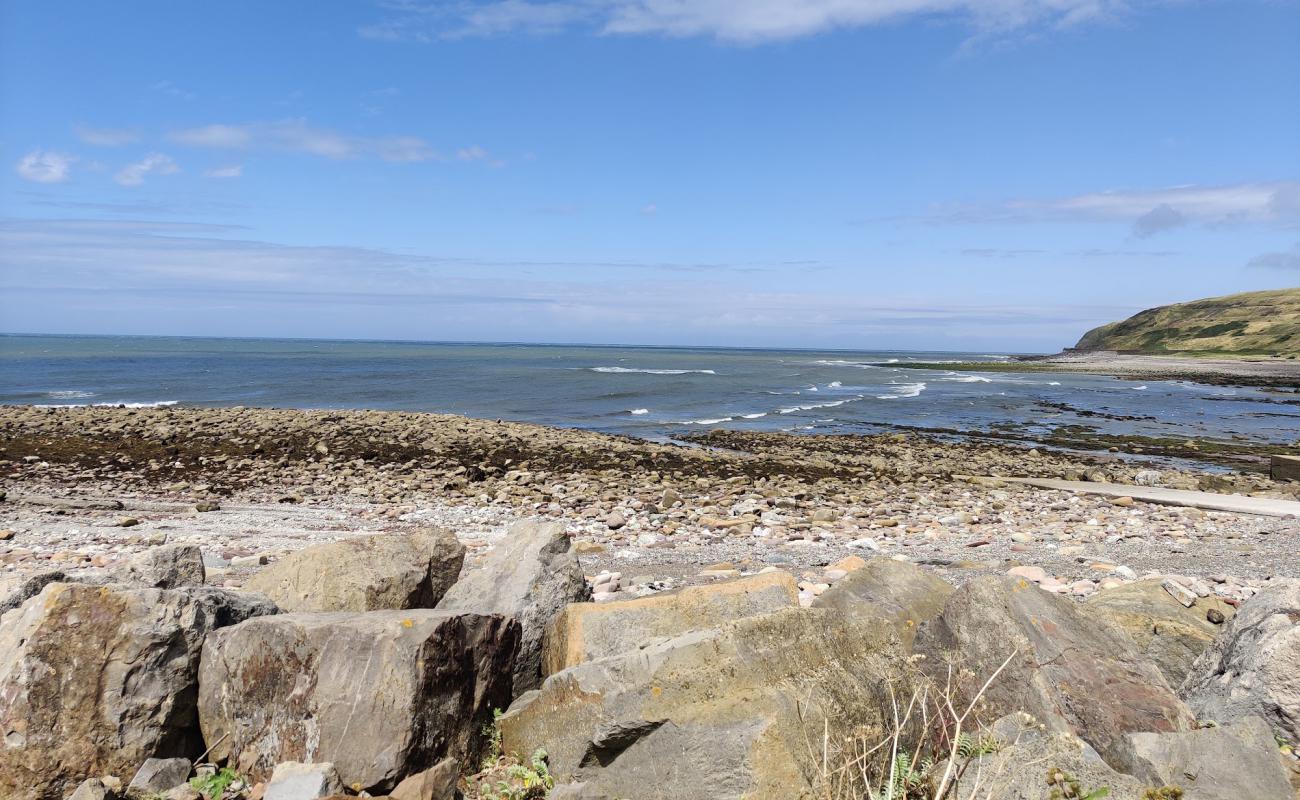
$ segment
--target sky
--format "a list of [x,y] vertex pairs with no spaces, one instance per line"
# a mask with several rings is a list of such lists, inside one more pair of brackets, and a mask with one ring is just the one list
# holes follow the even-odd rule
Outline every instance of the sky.
[[3,0],[0,4],[0,331],[17,332],[298,337],[1054,352],[1094,326],[1158,304],[1300,284],[1300,3],[1293,0],[291,0],[158,1]]

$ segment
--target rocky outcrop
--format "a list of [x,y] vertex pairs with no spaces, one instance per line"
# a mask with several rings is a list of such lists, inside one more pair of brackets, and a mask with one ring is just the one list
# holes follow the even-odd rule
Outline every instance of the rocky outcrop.
[[104,774],[132,775],[148,757],[193,757],[203,750],[194,706],[200,651],[205,636],[222,625],[238,622],[251,615],[274,613],[275,607],[263,598],[241,597],[215,589],[161,590],[54,583],[3,618],[0,629],[0,796],[9,800],[35,800],[64,794],[83,779]]
[[1294,743],[1300,743],[1300,580],[1274,580],[1275,585],[1266,588],[1245,604],[1221,636],[1198,658],[1180,689],[1180,693],[1200,718],[1223,724],[1250,716],[1259,716]]
[[969,698],[1010,657],[1005,668],[983,697],[985,713],[997,716],[1022,711],[1031,714],[1054,731],[1075,733],[1107,758],[1125,733],[1137,731],[1169,731],[1190,729],[1194,721],[1188,708],[1176,697],[1157,668],[1118,629],[1091,619],[1075,602],[1039,589],[1024,579],[1002,576],[975,578],[951,595],[941,616],[921,627],[915,648],[928,656],[926,664],[942,680],[945,664],[952,664],[955,675],[967,676],[960,683],[961,694]]
[[691,587],[679,591],[630,600],[599,603],[571,604],[556,620],[545,642],[543,661],[544,672],[549,675],[593,659],[631,651],[655,640],[673,637],[688,631],[715,627],[731,621],[798,605],[798,587],[793,577],[786,572],[775,571],[721,583]]
[[204,738],[213,747],[211,758],[226,761],[251,780],[264,780],[278,762],[332,762],[346,786],[382,794],[409,775],[428,769],[445,757],[476,762],[482,729],[491,719],[492,711],[509,703],[511,660],[518,644],[518,623],[501,617],[416,610],[363,613],[291,614],[256,619],[212,634],[204,646],[200,674],[199,714]]
[[456,789],[459,776],[458,763],[452,759],[446,759],[429,769],[405,779],[390,793],[391,800],[455,800],[459,796]]
[[515,619],[520,624],[521,638],[513,669],[513,696],[537,687],[541,683],[543,640],[547,630],[568,604],[588,600],[590,590],[563,524],[526,521],[513,525],[483,564],[471,570],[449,590],[436,607],[440,610],[456,613],[497,614]]
[[260,571],[247,582],[246,588],[266,594],[286,612],[311,612],[397,610],[434,607],[456,580],[462,567],[465,549],[451,533],[437,528],[414,534],[385,534],[359,537],[305,548]]
[[36,595],[50,583],[61,581],[65,578],[65,573],[60,570],[44,570],[23,576],[0,578],[0,615],[21,605],[31,597]]
[[[1229,619],[1235,614],[1235,608],[1215,597],[1200,598],[1189,591],[1191,606],[1185,606],[1164,587],[1161,580],[1143,580],[1102,591],[1087,600],[1087,605],[1121,628],[1141,652],[1154,661],[1172,688],[1182,683],[1195,660],[1223,629],[1222,620]],[[1217,624],[1210,621],[1210,616],[1221,621]]]
[[912,672],[891,625],[883,619],[848,618],[829,610],[790,608],[649,644],[634,652],[586,661],[549,677],[539,690],[522,695],[500,721],[505,751],[527,754],[544,747],[558,781],[583,784],[590,796],[672,798],[679,800],[754,797],[796,797],[814,781],[817,759],[809,744],[828,730],[835,737],[859,725],[881,725],[890,681],[906,697]]
[[1294,800],[1295,796],[1279,757],[1273,735],[1268,725],[1257,717],[1247,717],[1232,725],[1181,732],[1127,734],[1117,749],[1118,765],[1127,772],[1152,785],[1176,785],[1183,789],[1186,800]]
[[813,607],[830,608],[841,614],[872,615],[885,614],[894,624],[904,645],[910,647],[918,625],[940,615],[953,588],[932,572],[909,562],[886,558],[874,558],[861,567],[852,571],[813,601]]

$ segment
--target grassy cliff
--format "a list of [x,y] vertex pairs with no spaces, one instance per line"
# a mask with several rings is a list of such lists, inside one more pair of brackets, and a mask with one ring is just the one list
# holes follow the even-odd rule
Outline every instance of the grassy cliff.
[[1114,350],[1161,354],[1171,353],[1238,356],[1300,356],[1300,288],[1245,293],[1164,306],[1143,311],[1125,320],[1104,325],[1087,332],[1076,345],[1076,350]]

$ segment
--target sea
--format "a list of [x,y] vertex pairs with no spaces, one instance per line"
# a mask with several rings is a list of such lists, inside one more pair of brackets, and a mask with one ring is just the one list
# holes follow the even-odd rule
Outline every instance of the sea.
[[662,441],[716,427],[809,434],[873,433],[921,429],[956,436],[993,433],[1030,446],[1069,426],[1086,426],[1101,433],[1288,444],[1300,441],[1300,407],[1294,394],[1175,381],[1127,380],[1069,373],[995,373],[907,367],[945,361],[1008,361],[1010,354],[945,352],[802,350],[126,336],[0,335],[0,403],[46,406],[209,407],[228,406],[425,411],[595,430]]

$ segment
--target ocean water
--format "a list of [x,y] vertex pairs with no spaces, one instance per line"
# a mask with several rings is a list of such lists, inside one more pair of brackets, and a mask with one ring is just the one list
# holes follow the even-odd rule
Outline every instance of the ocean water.
[[1291,443],[1300,440],[1300,406],[1286,401],[1296,396],[1248,388],[1215,387],[1181,382],[1136,381],[1072,374],[1012,374],[900,368],[903,363],[961,360],[1006,361],[1006,354],[780,350],[187,338],[0,335],[0,404],[246,406],[430,411],[598,430],[660,440],[713,427],[813,433],[872,433],[901,427],[966,431],[1004,431],[1031,443],[1062,426],[1084,425],[1109,433]]

